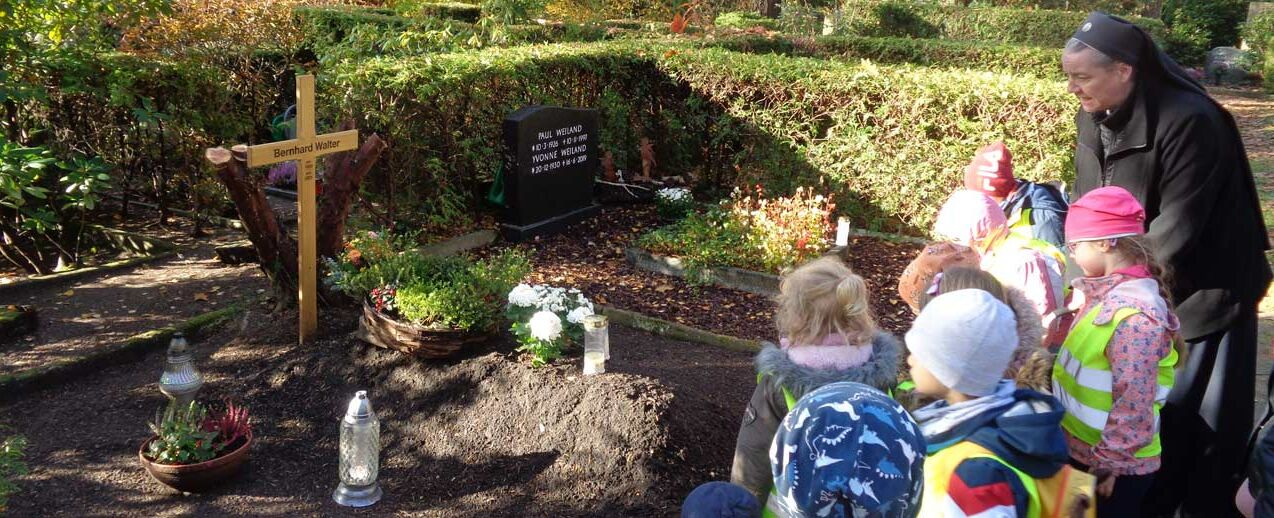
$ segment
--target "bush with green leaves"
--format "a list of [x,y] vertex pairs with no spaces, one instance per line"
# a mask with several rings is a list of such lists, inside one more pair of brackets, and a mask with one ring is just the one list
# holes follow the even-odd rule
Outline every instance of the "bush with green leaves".
[[[1086,13],[1043,9],[1025,9],[990,7],[968,7],[915,2],[855,0],[842,4],[837,19],[837,32],[851,35],[885,37],[934,38],[993,42],[1060,49],[1086,18]],[[1157,19],[1132,16],[1131,21],[1145,29],[1153,36],[1161,40],[1165,33],[1165,25]]]
[[1274,40],[1274,11],[1265,11],[1258,14],[1241,25],[1241,37],[1244,43],[1253,51],[1262,54],[1269,49],[1271,40]]
[[[819,185],[860,228],[924,233],[943,197],[959,184],[963,167],[977,148],[992,140],[1005,140],[1014,153],[1016,174],[1032,180],[1067,178],[1072,168],[1075,101],[1058,81],[973,70],[943,70],[905,65],[883,65],[740,53],[688,43],[608,42],[527,46],[413,58],[373,59],[332,69],[328,76],[338,110],[358,115],[358,127],[392,138],[396,151],[384,160],[384,181],[395,181],[396,206],[410,218],[425,221],[437,216],[438,199],[451,199],[461,212],[477,201],[468,197],[498,168],[501,122],[507,114],[527,104],[598,107],[601,113],[602,141],[634,147],[640,136],[652,138],[660,167],[693,172],[707,184],[728,188],[760,183],[775,194],[791,193],[796,187]],[[640,165],[634,154],[615,153],[616,166],[629,171]]]
[[0,513],[5,512],[9,497],[19,489],[12,479],[27,473],[27,468],[23,460],[23,456],[27,443],[25,437],[20,435],[7,435],[0,443]]
[[714,25],[718,28],[749,29],[760,27],[769,30],[778,30],[778,20],[770,18],[753,11],[734,11],[720,14],[714,19]]
[[772,53],[794,56],[824,58],[856,62],[864,59],[883,64],[908,63],[943,69],[978,69],[1000,73],[1061,79],[1060,53],[1057,49],[972,41],[886,37],[840,36],[822,36],[811,38],[751,35],[723,37],[704,42],[704,46],[713,46],[736,51],[761,54]]
[[53,271],[56,265],[70,266],[79,263],[86,248],[84,239],[89,215],[95,208],[111,183],[110,167],[99,159],[76,156],[60,161],[50,150],[40,147],[23,147],[0,136],[0,252],[6,262],[32,273],[44,274]]
[[1190,65],[1203,65],[1207,53],[1210,49],[1221,46],[1236,46],[1239,40],[1240,26],[1247,16],[1248,0],[1165,0],[1163,7],[1162,19],[1169,29],[1165,50],[1180,62]]

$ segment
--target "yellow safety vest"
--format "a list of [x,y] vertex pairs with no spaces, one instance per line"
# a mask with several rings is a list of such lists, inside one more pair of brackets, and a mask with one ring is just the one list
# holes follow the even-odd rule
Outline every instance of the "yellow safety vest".
[[[947,494],[950,479],[960,463],[971,458],[988,458],[1000,463],[1014,472],[1028,493],[1028,505],[1027,518],[1059,518],[1071,516],[1078,499],[1082,498],[1089,503],[1095,502],[1095,478],[1091,475],[1064,465],[1055,475],[1045,479],[1035,479],[1002,459],[989,450],[973,442],[964,441],[927,456],[924,465],[925,481],[921,504],[921,516],[928,516],[941,509]],[[1095,505],[1088,505],[1083,514],[1084,518],[1096,518]]]
[[[1075,324],[1059,352],[1053,368],[1053,393],[1067,410],[1062,422],[1063,428],[1073,436],[1090,445],[1100,443],[1113,403],[1112,391],[1113,381],[1110,363],[1105,351],[1119,323],[1140,311],[1133,308],[1122,308],[1116,311],[1111,321],[1103,325],[1093,324],[1101,308],[1099,304]],[[1174,367],[1178,360],[1177,351],[1173,350],[1157,363],[1157,388],[1153,408],[1155,433],[1152,442],[1135,452],[1137,458],[1151,457],[1161,454],[1159,430],[1160,411],[1174,383]]]

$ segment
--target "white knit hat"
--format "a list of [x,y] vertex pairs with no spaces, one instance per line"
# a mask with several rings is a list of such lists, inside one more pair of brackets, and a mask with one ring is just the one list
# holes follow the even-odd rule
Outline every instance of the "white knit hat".
[[951,292],[938,296],[926,305],[905,336],[907,347],[923,367],[933,374],[945,386],[963,394],[978,397],[993,394],[1019,343],[1016,331],[1016,319],[1012,309],[984,290],[966,289]]

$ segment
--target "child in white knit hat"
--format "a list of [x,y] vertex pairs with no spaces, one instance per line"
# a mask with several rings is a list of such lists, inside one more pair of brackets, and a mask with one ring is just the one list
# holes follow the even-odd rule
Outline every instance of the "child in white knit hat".
[[1055,399],[1031,390],[1018,389],[1011,380],[1000,379],[1019,344],[1015,312],[987,291],[966,288],[939,295],[925,306],[904,339],[910,354],[908,360],[916,392],[940,399],[913,412],[928,445],[921,516],[971,516],[993,511],[996,516],[1026,516],[1040,513],[1036,479],[1050,479],[1062,469],[1069,469],[1066,442],[1059,425],[1065,412]]

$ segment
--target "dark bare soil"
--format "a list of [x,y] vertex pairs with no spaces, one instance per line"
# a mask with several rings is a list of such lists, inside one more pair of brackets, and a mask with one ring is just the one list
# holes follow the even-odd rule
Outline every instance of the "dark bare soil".
[[[774,303],[767,297],[737,290],[712,286],[695,286],[681,279],[639,269],[625,261],[623,249],[634,244],[640,235],[660,225],[652,205],[606,206],[597,217],[572,227],[565,232],[521,245],[533,251],[534,270],[528,282],[579,288],[594,301],[730,336],[754,339],[775,340]],[[850,262],[855,271],[866,278],[873,291],[873,310],[882,327],[894,333],[901,333],[909,327],[912,316],[907,306],[897,298],[897,278],[905,267],[920,252],[921,246],[859,236],[850,242]]]
[[338,420],[354,390],[368,389],[382,422],[382,484],[387,495],[371,512],[431,516],[673,516],[683,496],[697,483],[727,478],[738,418],[754,383],[750,354],[673,341],[620,327],[612,327],[613,358],[604,376],[582,377],[577,356],[537,370],[518,358],[509,339],[499,336],[455,361],[423,362],[348,338],[356,315],[349,309],[325,313],[324,337],[306,346],[296,346],[291,315],[248,314],[242,334],[234,324],[200,344],[200,368],[209,378],[200,398],[210,402],[230,397],[250,406],[257,438],[245,473],[209,494],[183,496],[151,480],[137,461],[137,448],[147,435],[145,423],[163,400],[154,383],[162,368],[163,354],[154,352],[137,364],[105,369],[73,384],[42,391],[0,409],[0,424],[28,436],[30,474],[17,479],[21,491],[10,500],[11,516],[190,515],[304,515],[353,513],[331,503],[330,494],[336,483]]

